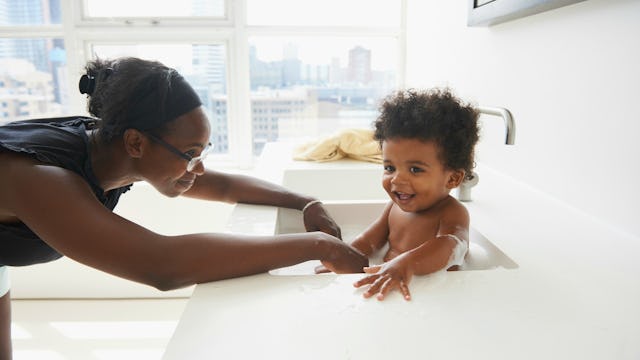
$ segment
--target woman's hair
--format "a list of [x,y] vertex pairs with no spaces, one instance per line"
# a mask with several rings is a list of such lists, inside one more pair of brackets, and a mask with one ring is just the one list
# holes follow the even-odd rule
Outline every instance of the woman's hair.
[[375,129],[374,138],[382,144],[384,140],[398,138],[416,139],[424,142],[433,141],[439,147],[439,158],[447,169],[461,169],[465,171],[467,177],[471,177],[471,172],[474,165],[474,148],[479,138],[478,113],[476,109],[468,104],[464,103],[453,95],[449,89],[432,89],[423,91],[413,90],[399,91],[385,98],[380,107],[381,114],[374,123]]
[[192,88],[177,71],[164,65],[159,62],[130,57],[125,57],[111,60],[105,60],[99,59],[88,62],[85,67],[86,73],[80,80],[80,92],[88,94],[88,110],[91,115],[100,119],[100,138],[102,142],[108,143],[122,135],[125,130],[132,128],[145,131],[152,131],[159,134],[163,132],[167,123],[179,116],[201,105],[200,99]]

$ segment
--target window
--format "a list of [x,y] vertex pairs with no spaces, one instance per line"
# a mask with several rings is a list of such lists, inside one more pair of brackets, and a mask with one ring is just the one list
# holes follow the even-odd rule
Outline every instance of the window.
[[261,113],[271,107],[271,113],[277,115],[273,120],[278,124],[269,132],[253,133],[253,153],[259,155],[265,143],[273,141],[291,141],[311,137],[326,136],[340,129],[353,127],[368,128],[377,115],[379,100],[397,86],[398,53],[388,51],[398,47],[397,39],[390,37],[367,37],[343,36],[338,38],[329,36],[254,36],[249,39],[250,89],[252,113]]
[[86,18],[148,18],[152,17],[161,18],[213,17],[221,18],[225,17],[224,0],[197,0],[175,1],[141,0],[86,0],[85,15]]
[[401,15],[403,1],[391,0],[335,0],[313,1],[283,0],[247,0],[247,13],[250,101],[255,123],[257,114],[267,112],[271,114],[271,126],[260,132],[254,132],[251,145],[254,155],[259,155],[267,141],[297,141],[325,136],[343,128],[356,127],[370,127],[377,114],[380,100],[402,84],[401,69],[403,55],[399,50],[403,41]]
[[[205,109],[213,129],[218,129],[226,126],[227,120],[226,112],[223,107],[225,103],[218,99],[226,99],[226,47],[222,44],[199,44],[181,43],[143,44],[102,44],[96,43],[91,46],[91,53],[100,58],[114,58],[124,56],[132,56],[159,61],[168,66],[174,68],[184,76],[197,92]],[[228,153],[228,138],[226,133],[212,134],[215,142],[214,152],[224,154]]]
[[[43,28],[55,27],[61,23],[60,8],[58,1],[28,0],[0,0],[0,33],[6,35],[0,37],[0,99],[3,104],[3,110],[0,114],[0,124],[16,120],[40,117],[58,116],[69,112],[69,88],[67,80],[67,64],[65,42],[61,36],[63,31],[42,31]],[[37,31],[42,34],[36,36],[29,36]]]
[[298,27],[322,27],[327,28],[331,27],[370,28],[396,28],[400,27],[401,1],[395,0],[333,0],[311,1],[289,0],[247,0],[247,22],[249,26]]
[[32,39],[0,39],[0,83],[0,99],[7,104],[7,111],[0,116],[0,123],[37,117],[59,116],[68,112],[68,88],[66,73],[66,54],[62,39],[51,39],[36,38]]
[[0,0],[0,26],[18,26],[22,27],[47,25],[56,24],[61,24],[61,9],[59,0]]
[[77,92],[77,82],[86,61],[97,56],[104,58],[126,55],[158,60],[180,71],[196,89],[205,105],[211,125],[217,156],[214,161],[226,161],[248,166],[261,152],[265,144],[272,141],[299,141],[324,136],[346,127],[370,127],[377,114],[380,99],[403,84],[403,29],[402,16],[405,0],[331,0],[315,1],[279,0],[135,0],[0,0],[0,101],[7,104],[0,114],[0,121],[86,113],[85,97]]

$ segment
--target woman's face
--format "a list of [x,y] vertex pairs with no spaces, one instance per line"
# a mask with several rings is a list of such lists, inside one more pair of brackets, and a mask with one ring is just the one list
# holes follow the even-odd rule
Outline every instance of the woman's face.
[[[158,191],[167,196],[174,197],[182,194],[191,188],[198,176],[204,174],[204,164],[198,163],[190,172],[187,168],[188,160],[171,151],[165,146],[149,138],[145,155],[144,169],[141,169],[146,181],[155,187]],[[189,157],[198,157],[210,142],[210,124],[201,106],[173,120],[167,126],[167,130],[164,135],[159,136],[159,139]]]

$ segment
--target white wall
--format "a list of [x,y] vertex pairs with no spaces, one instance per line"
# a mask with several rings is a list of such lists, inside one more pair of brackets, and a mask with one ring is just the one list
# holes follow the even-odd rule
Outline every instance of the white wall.
[[500,118],[484,116],[481,142],[478,147],[478,160],[615,226],[624,232],[640,237],[640,212],[637,207],[640,202],[640,140],[640,117],[638,109],[640,102],[640,0],[590,0],[532,16],[489,27],[467,27],[467,0],[409,0],[407,83],[409,87],[421,88],[448,85],[461,97],[480,105],[506,107],[514,114],[517,126],[516,146],[504,146],[504,126]]

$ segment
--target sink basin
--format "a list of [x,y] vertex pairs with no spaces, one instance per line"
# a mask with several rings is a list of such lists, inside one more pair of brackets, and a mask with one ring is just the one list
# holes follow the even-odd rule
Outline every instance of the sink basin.
[[[364,200],[360,201],[346,200],[340,201],[325,202],[324,206],[341,228],[343,241],[350,242],[380,215],[387,201],[383,200]],[[519,266],[481,233],[472,227],[470,233],[470,243],[469,252],[465,259],[465,264],[461,267],[461,271],[486,270],[501,268],[508,269],[514,269]],[[276,233],[281,234],[299,232],[304,232],[303,223],[300,211],[279,208],[276,227]],[[314,274],[314,268],[319,265],[320,261],[309,261],[293,266],[271,270],[272,275],[309,275]],[[382,262],[382,258],[386,250],[386,246],[370,258],[370,264],[378,264]]]
[[358,167],[351,165],[355,161],[342,161],[315,168],[293,169],[286,169],[283,174],[282,185],[288,189],[313,196],[324,201],[329,200],[387,200],[388,196],[382,187],[381,182],[383,169],[382,165],[355,162]]

